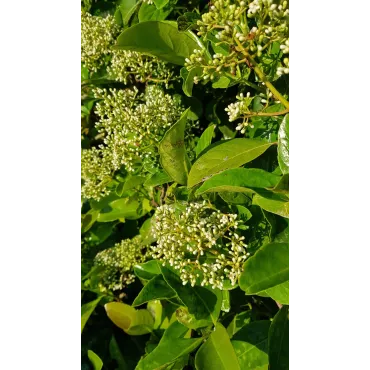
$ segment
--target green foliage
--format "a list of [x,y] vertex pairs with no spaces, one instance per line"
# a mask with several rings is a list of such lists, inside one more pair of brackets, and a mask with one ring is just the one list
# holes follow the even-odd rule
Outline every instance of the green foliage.
[[209,369],[288,370],[289,272],[289,7],[288,1],[262,0],[216,0],[211,2],[172,0],[83,1],[81,17],[81,261],[82,286],[81,319],[83,368],[122,370]]

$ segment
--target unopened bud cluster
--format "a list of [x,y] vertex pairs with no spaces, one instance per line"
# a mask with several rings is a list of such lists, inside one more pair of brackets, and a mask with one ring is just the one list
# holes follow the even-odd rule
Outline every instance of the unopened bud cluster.
[[249,254],[246,250],[247,246],[244,242],[244,237],[239,235],[237,231],[240,222],[235,214],[224,214],[219,211],[209,207],[206,203],[194,202],[178,207],[174,204],[161,206],[156,209],[155,219],[154,234],[157,239],[157,244],[151,247],[153,258],[161,260],[163,265],[168,264],[178,270],[181,279],[184,285],[189,283],[193,286],[198,283],[215,288],[223,289],[225,281],[229,280],[234,286],[243,269],[243,264]]
[[113,247],[105,250],[97,254],[95,258],[95,264],[104,268],[101,276],[101,280],[99,285],[102,291],[113,290],[121,290],[126,286],[134,282],[135,276],[132,272],[134,265],[145,262],[146,258],[146,250],[141,243],[143,238],[139,235],[131,239],[126,239],[117,244]]
[[101,100],[96,104],[96,113],[100,118],[96,125],[99,133],[103,138],[103,142],[98,148],[82,150],[82,194],[84,198],[91,198],[98,199],[109,192],[106,186],[117,170],[124,166],[126,171],[133,172],[136,165],[142,163],[143,158],[156,157],[157,151],[157,146],[167,129],[177,121],[183,110],[180,102],[164,92],[161,88],[155,85],[148,85],[144,94],[139,94],[138,88],[120,90],[112,89],[94,89],[94,97]]
[[94,16],[86,12],[81,12],[81,61],[89,71],[95,72],[102,66],[105,64],[107,56],[111,53],[111,49],[119,32],[119,27],[115,22],[113,16],[109,15],[105,18]]
[[[217,0],[209,7],[209,12],[202,15],[202,19],[197,22],[199,28],[198,35],[203,37],[205,41],[211,38],[216,46],[223,48],[225,52],[221,54],[217,53],[210,58],[201,50],[194,52],[186,61],[185,65],[188,70],[199,66],[203,68],[203,73],[201,77],[205,80],[212,80],[226,73],[235,75],[238,67],[246,64],[246,53],[255,58],[261,58],[264,53],[268,53],[273,42],[279,43],[283,54],[289,54],[289,31],[288,20],[289,16],[288,1],[284,0],[280,3],[273,3],[278,0]],[[285,64],[277,75],[289,73],[288,63]],[[195,77],[195,82],[199,82],[199,77]],[[241,48],[245,49],[243,53]]]

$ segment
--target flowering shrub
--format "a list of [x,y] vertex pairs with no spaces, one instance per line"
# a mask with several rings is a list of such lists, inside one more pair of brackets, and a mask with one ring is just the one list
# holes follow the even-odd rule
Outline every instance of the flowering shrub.
[[167,369],[288,369],[289,268],[289,3],[285,0],[217,0],[212,2],[172,0],[86,0],[81,3],[81,176],[82,220],[81,224],[82,308],[82,361],[85,368],[99,368],[99,356],[107,369],[126,368],[142,370]]

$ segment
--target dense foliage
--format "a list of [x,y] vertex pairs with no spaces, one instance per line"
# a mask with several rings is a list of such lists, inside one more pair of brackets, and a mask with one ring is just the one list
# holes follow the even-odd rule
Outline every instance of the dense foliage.
[[81,4],[81,170],[82,220],[81,243],[82,277],[82,369],[154,370],[159,369],[237,370],[288,369],[289,276],[289,114],[288,91],[289,59],[289,8],[287,0],[217,0],[213,2],[173,0],[83,0]]

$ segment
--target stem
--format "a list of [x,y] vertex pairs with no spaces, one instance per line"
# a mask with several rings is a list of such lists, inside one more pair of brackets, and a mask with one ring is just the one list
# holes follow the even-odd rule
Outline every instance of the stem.
[[288,113],[289,113],[289,109],[287,109],[282,111],[276,112],[257,112],[242,116],[245,118],[253,117],[258,116],[273,116],[284,115]]
[[258,65],[254,59],[248,53],[244,48],[238,39],[235,36],[235,40],[240,50],[247,58],[251,65],[253,65],[254,70],[257,75],[260,79],[268,88],[277,100],[279,100],[289,111],[289,103],[267,79],[263,72],[258,66]]

